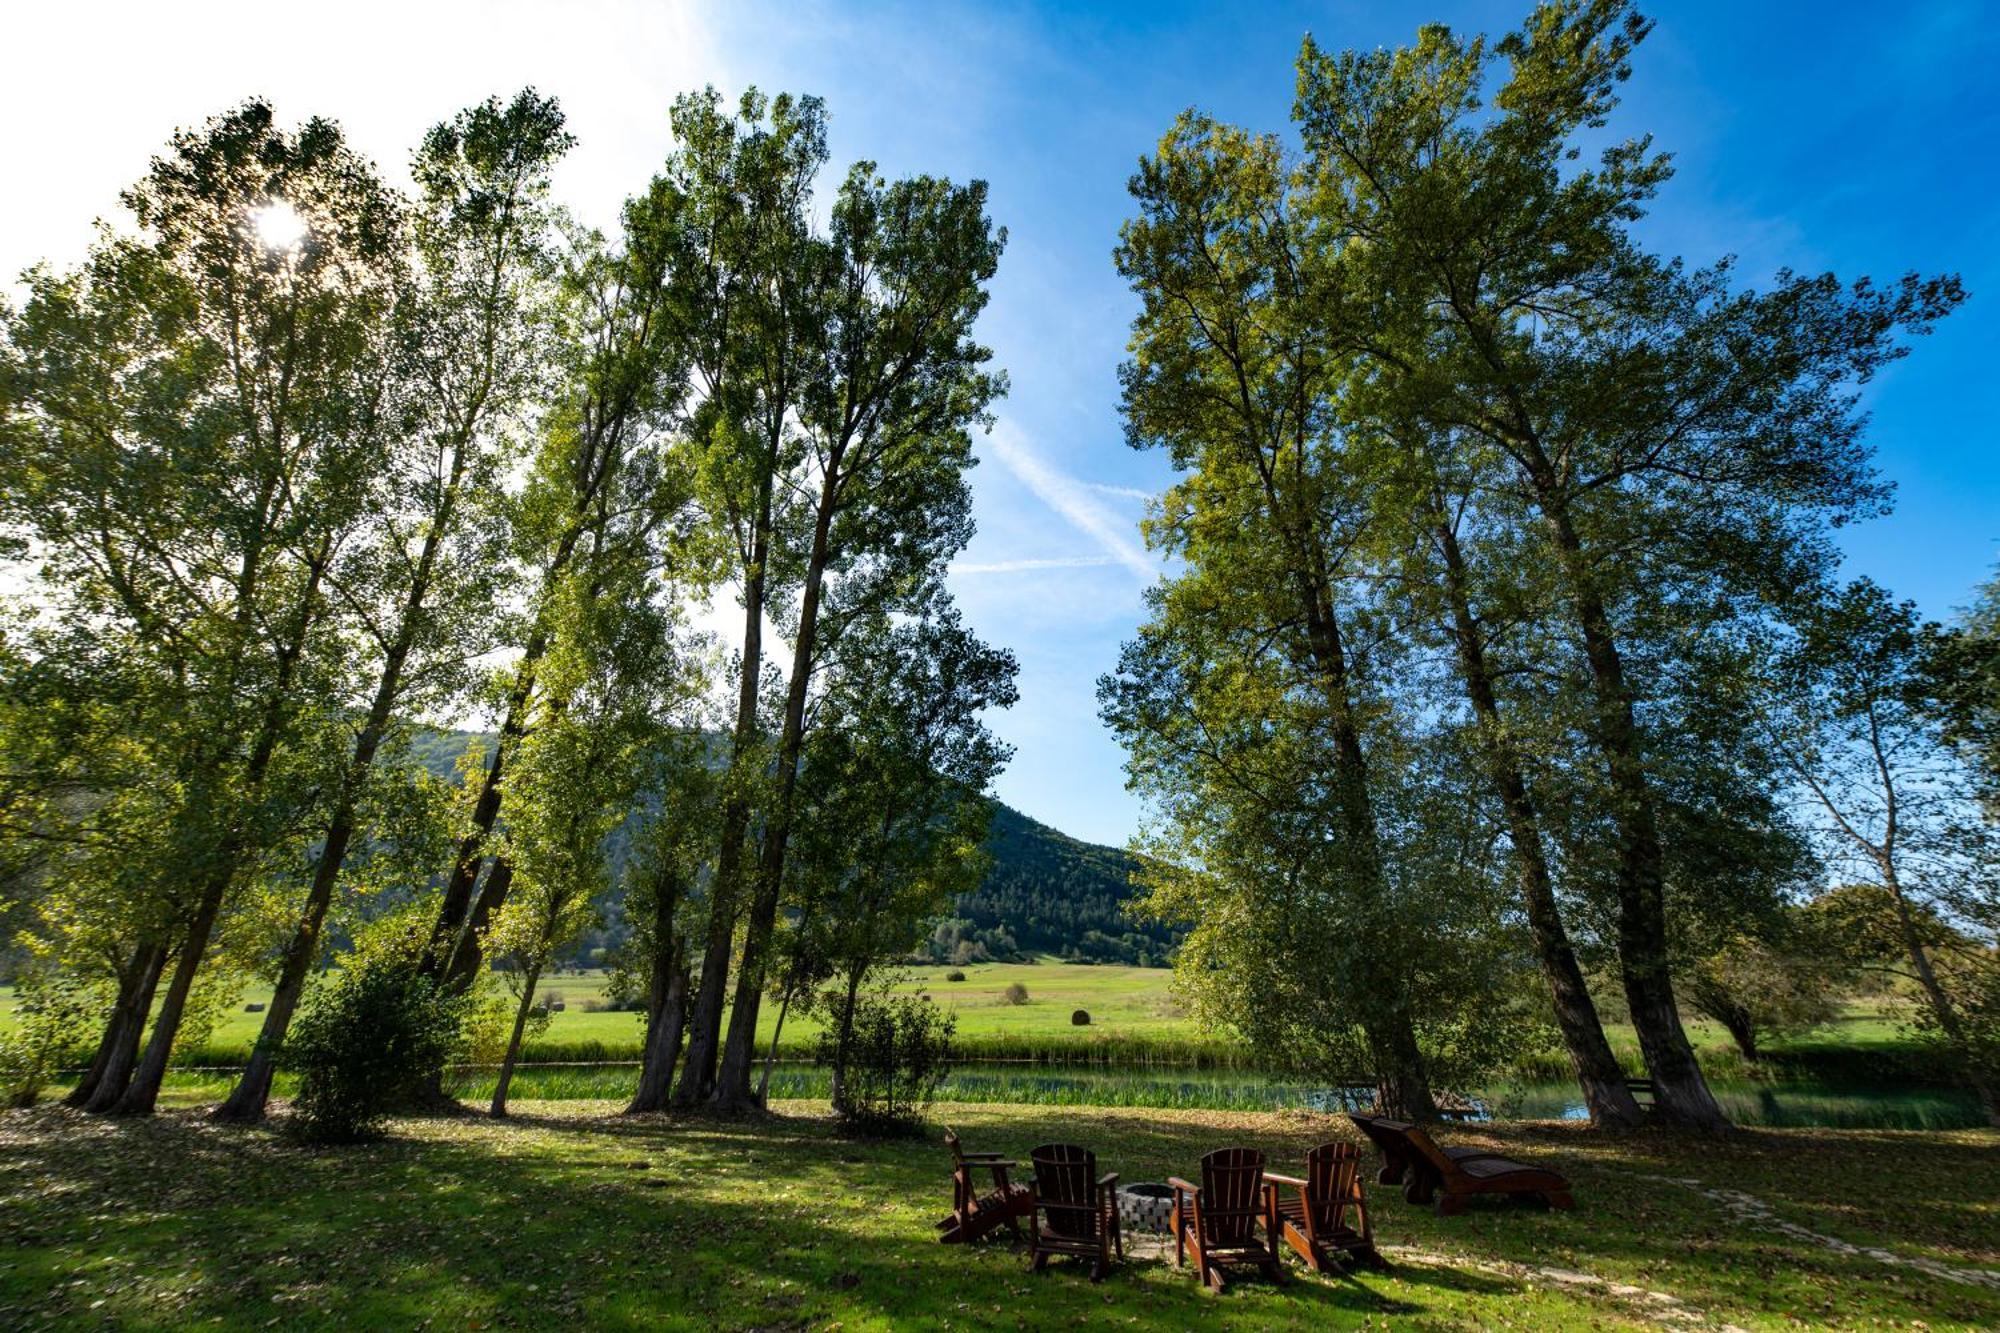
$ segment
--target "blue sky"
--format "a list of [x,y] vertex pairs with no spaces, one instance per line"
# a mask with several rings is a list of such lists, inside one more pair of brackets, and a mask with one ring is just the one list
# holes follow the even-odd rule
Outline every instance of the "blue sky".
[[[998,793],[1025,812],[1081,837],[1119,843],[1137,826],[1116,746],[1096,720],[1092,685],[1136,624],[1151,566],[1136,536],[1143,495],[1166,481],[1162,464],[1123,445],[1115,387],[1133,301],[1109,262],[1133,166],[1187,105],[1259,129],[1284,129],[1301,35],[1331,47],[1398,45],[1424,20],[1498,33],[1519,21],[1526,3],[1023,6],[820,4],[693,6],[612,2],[564,6],[559,24],[533,3],[395,6],[372,1],[334,11],[257,5],[46,6],[8,21],[20,39],[0,110],[15,130],[0,148],[0,176],[15,188],[0,220],[0,271],[81,251],[89,226],[170,132],[253,92],[271,96],[285,119],[328,113],[392,172],[423,128],[465,101],[530,82],[563,99],[582,144],[558,183],[567,203],[607,224],[666,148],[665,108],[675,92],[699,84],[817,92],[829,100],[836,167],[870,156],[889,174],[923,171],[989,180],[992,211],[1011,236],[982,332],[1013,380],[974,479],[979,533],[951,577],[973,625],[1020,656],[1022,703],[995,726],[1018,750]],[[2000,344],[2000,112],[1990,82],[2000,58],[2000,16],[1976,4],[1739,4],[1660,3],[1613,130],[1652,134],[1680,168],[1643,229],[1653,246],[1700,262],[1733,252],[1750,282],[1781,268],[1889,277],[1907,270],[1961,272],[1973,300],[1868,392],[1881,466],[1899,486],[1896,514],[1844,534],[1849,566],[1946,617],[1993,565],[2000,531],[2000,375],[1990,363]],[[21,62],[25,50],[80,54]]]

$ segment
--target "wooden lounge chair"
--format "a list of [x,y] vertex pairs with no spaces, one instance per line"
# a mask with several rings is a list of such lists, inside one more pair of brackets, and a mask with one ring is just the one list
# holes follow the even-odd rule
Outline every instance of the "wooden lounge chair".
[[1303,1179],[1268,1172],[1264,1179],[1276,1188],[1276,1207],[1282,1237],[1314,1273],[1337,1270],[1345,1259],[1377,1266],[1385,1263],[1375,1245],[1360,1178],[1361,1149],[1349,1143],[1333,1142],[1309,1150]]
[[[1425,1172],[1421,1165],[1423,1159],[1408,1141],[1408,1133],[1414,1126],[1409,1123],[1381,1117],[1352,1114],[1348,1117],[1376,1146],[1382,1155],[1383,1164],[1376,1181],[1385,1185],[1403,1185],[1406,1200],[1412,1202],[1430,1202],[1431,1194],[1421,1179]],[[1449,1148],[1440,1150],[1451,1157],[1475,1157],[1485,1155],[1482,1150],[1467,1148]]]
[[1567,1209],[1574,1207],[1569,1181],[1558,1173],[1525,1164],[1505,1156],[1468,1149],[1449,1150],[1439,1147],[1421,1126],[1409,1126],[1404,1136],[1416,1155],[1414,1193],[1406,1188],[1406,1196],[1414,1203],[1429,1202],[1435,1192],[1435,1211],[1440,1218],[1462,1213],[1467,1198],[1476,1194],[1524,1195],[1540,1197],[1550,1208]]
[[[953,1212],[936,1224],[943,1244],[965,1243],[983,1237],[1005,1224],[1017,1240],[1022,1238],[1019,1219],[1032,1213],[1032,1202],[1026,1187],[1010,1180],[1009,1172],[1019,1164],[1003,1158],[999,1153],[965,1153],[957,1134],[948,1129],[944,1140],[952,1155]],[[992,1187],[982,1192],[974,1180],[977,1172],[989,1171]]]
[[1284,1281],[1278,1248],[1276,1189],[1265,1182],[1263,1152],[1250,1148],[1228,1148],[1212,1151],[1202,1158],[1200,1187],[1178,1178],[1168,1179],[1174,1191],[1173,1223],[1177,1266],[1183,1266],[1191,1250],[1199,1277],[1213,1290],[1223,1291],[1227,1266],[1255,1266],[1276,1283]]
[[1031,1271],[1043,1271],[1051,1255],[1064,1254],[1092,1260],[1091,1281],[1100,1281],[1107,1272],[1114,1252],[1123,1260],[1122,1237],[1116,1200],[1117,1173],[1097,1174],[1094,1153],[1073,1145],[1051,1144],[1034,1149],[1030,1154],[1035,1172],[1031,1197]]

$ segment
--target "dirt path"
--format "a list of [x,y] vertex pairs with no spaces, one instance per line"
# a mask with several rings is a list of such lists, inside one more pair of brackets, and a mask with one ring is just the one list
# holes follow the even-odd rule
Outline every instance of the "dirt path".
[[1910,1269],[1941,1280],[2000,1291],[2000,1270],[1956,1267],[1931,1259],[1900,1254],[1881,1247],[1860,1246],[1782,1219],[1768,1203],[1743,1191],[1711,1186],[1698,1179],[1643,1174],[1642,1179],[1686,1188],[1720,1205],[1733,1222],[1743,1226],[1777,1233],[1836,1254],[1863,1256],[1889,1266]]

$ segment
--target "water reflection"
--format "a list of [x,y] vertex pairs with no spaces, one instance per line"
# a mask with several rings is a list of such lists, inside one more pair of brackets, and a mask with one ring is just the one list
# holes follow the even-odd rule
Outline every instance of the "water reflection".
[[[1241,1071],[1185,1071],[1099,1067],[969,1064],[954,1069],[939,1092],[940,1100],[1046,1104],[1151,1106],[1225,1110],[1305,1109],[1333,1113],[1366,1110],[1374,1101],[1373,1087],[1317,1085],[1285,1076]],[[1985,1123],[1971,1094],[1948,1088],[1827,1087],[1793,1083],[1757,1084],[1744,1082],[1711,1084],[1723,1111],[1736,1123],[1755,1126],[1932,1129],[1973,1127]],[[1572,1083],[1491,1087],[1463,1097],[1460,1118],[1472,1121],[1495,1119],[1585,1120],[1588,1113]],[[823,1071],[796,1067],[778,1071],[773,1096],[822,1096]]]

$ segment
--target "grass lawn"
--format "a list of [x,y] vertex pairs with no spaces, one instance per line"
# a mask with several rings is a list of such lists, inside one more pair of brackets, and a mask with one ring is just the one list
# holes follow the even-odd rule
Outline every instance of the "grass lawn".
[[[388,1141],[351,1149],[306,1149],[271,1131],[220,1129],[183,1107],[144,1122],[99,1121],[55,1108],[0,1113],[0,1326],[272,1326],[786,1329],[1103,1327],[1295,1329],[1353,1327],[1595,1327],[2000,1326],[2000,1220],[2000,1134],[1748,1131],[1721,1145],[1655,1134],[1602,1136],[1549,1124],[1517,1124],[1452,1135],[1552,1162],[1574,1177],[1579,1207],[1569,1214],[1498,1204],[1443,1221],[1371,1185],[1390,1271],[1316,1280],[1294,1266],[1283,1288],[1246,1278],[1218,1299],[1143,1246],[1100,1287],[1063,1262],[1038,1277],[1006,1242],[943,1248],[929,1228],[948,1203],[942,1148],[839,1138],[816,1103],[786,1103],[760,1121],[620,1119],[594,1103],[523,1102],[509,1123],[470,1117],[397,1122]],[[1228,1142],[1262,1145],[1280,1170],[1344,1124],[1312,1115],[954,1105],[936,1109],[977,1148],[1019,1153],[1050,1139],[1084,1142],[1128,1182],[1192,1173],[1202,1150]]]

